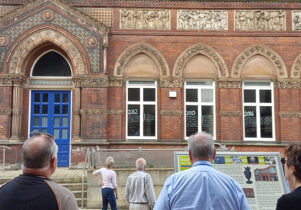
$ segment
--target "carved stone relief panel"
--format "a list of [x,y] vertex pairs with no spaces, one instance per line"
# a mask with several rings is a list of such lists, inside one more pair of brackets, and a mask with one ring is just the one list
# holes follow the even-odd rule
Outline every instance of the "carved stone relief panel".
[[292,11],[292,30],[295,31],[301,31],[301,10],[297,11]]
[[136,29],[157,30],[170,30],[171,28],[171,18],[170,11],[168,10],[143,9],[142,9],[120,9],[120,28],[123,29]]
[[284,10],[237,10],[235,11],[234,24],[234,30],[241,31],[285,31],[286,29],[286,14]]
[[180,30],[228,30],[228,12],[225,10],[178,10],[177,13],[177,29]]

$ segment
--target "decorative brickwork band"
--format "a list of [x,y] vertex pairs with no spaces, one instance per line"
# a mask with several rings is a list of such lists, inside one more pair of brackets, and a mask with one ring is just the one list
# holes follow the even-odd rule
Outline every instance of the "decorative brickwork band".
[[281,57],[275,51],[270,48],[263,45],[256,44],[248,48],[241,52],[239,56],[235,59],[231,72],[231,77],[236,78],[240,78],[243,67],[248,60],[252,57],[256,55],[261,55],[270,61],[274,67],[275,70],[277,74],[278,79],[281,78],[287,78],[287,72],[286,67]]
[[233,80],[220,80],[219,82],[218,80],[219,88],[225,88],[223,89],[232,88],[239,88],[237,89],[241,88],[242,81],[241,83],[241,81]]
[[103,87],[107,87],[109,86],[109,82],[107,77],[88,76],[87,76],[86,75],[84,76],[74,76],[72,79],[75,85],[75,87],[92,88]]
[[158,67],[160,71],[160,76],[170,76],[168,65],[164,57],[163,56],[157,49],[150,45],[145,43],[137,43],[127,49],[121,54],[116,63],[114,69],[114,76],[125,76],[124,73],[124,69],[129,60],[140,53],[146,54],[147,56],[151,57]]
[[241,111],[220,111],[219,114],[219,116],[224,117],[240,117],[241,115]]
[[285,31],[286,29],[286,14],[284,10],[237,10],[233,13],[235,13],[234,25],[234,29],[238,31]]
[[169,80],[161,78],[163,79],[161,80],[160,81],[160,87],[167,88],[178,87],[182,88],[180,87],[183,87],[183,79],[179,78],[175,79],[174,78]]
[[293,111],[287,111],[285,112],[279,112],[279,117],[294,118],[301,118],[301,112]]
[[177,29],[180,30],[215,30],[217,31],[228,30],[228,12],[225,10],[178,10],[177,13]]
[[170,12],[169,10],[147,9],[120,9],[120,28],[123,29],[137,29],[158,30],[170,30],[171,28],[171,17]]
[[278,83],[278,88],[285,89],[301,89],[301,79],[296,79],[298,80],[279,80]]
[[182,111],[178,110],[161,110],[160,113],[161,116],[181,116],[182,115]]
[[0,109],[0,115],[11,115],[12,111],[11,109]]
[[173,71],[173,76],[180,77],[182,77],[184,69],[188,61],[195,56],[199,54],[206,56],[215,66],[218,73],[219,77],[227,77],[228,75],[228,71],[227,66],[225,62],[215,49],[206,45],[202,44],[196,44],[188,48],[183,52],[181,54],[178,58],[175,64]]
[[114,109],[108,110],[110,109],[81,109],[80,112],[81,115],[105,115],[103,114],[112,115],[122,115],[123,113],[123,111],[122,110]]

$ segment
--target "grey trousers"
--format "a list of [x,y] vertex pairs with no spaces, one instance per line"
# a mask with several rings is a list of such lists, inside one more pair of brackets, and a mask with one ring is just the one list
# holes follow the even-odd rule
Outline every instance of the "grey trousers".
[[151,210],[150,206],[147,204],[136,204],[130,203],[129,210]]

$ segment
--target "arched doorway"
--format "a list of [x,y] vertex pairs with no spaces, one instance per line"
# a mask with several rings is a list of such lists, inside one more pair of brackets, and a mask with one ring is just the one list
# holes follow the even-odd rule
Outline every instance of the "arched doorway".
[[[57,165],[60,167],[65,167],[69,166],[70,143],[71,129],[71,90],[56,89],[55,85],[49,84],[48,89],[31,89],[30,94],[30,133],[35,132],[46,132],[54,136],[55,141],[59,147],[58,152],[58,160]],[[33,65],[30,76],[35,79],[41,79],[42,82],[44,78],[51,79],[55,82],[59,79],[66,79],[71,78],[72,72],[69,63],[62,54],[52,50],[47,52],[46,52],[39,57]]]

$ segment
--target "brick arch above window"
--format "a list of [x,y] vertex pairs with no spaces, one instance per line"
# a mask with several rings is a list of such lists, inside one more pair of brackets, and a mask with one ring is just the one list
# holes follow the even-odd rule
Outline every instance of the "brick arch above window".
[[36,30],[24,37],[20,40],[17,40],[15,46],[11,47],[11,53],[8,53],[9,57],[8,58],[8,62],[6,67],[6,71],[11,74],[25,74],[22,72],[24,64],[28,55],[36,48],[42,45],[47,42],[50,42],[61,48],[64,52],[65,51],[69,58],[71,58],[71,65],[73,68],[73,75],[82,74],[88,74],[89,64],[85,61],[89,60],[84,55],[83,51],[79,49],[77,44],[71,39],[63,33],[57,30],[50,28],[42,28]]
[[158,73],[157,75],[161,77],[166,77],[170,76],[168,65],[164,57],[163,56],[157,49],[150,45],[146,43],[138,43],[131,46],[122,53],[119,57],[115,65],[114,70],[114,76],[118,76],[127,77],[126,72],[127,67],[133,62],[137,62],[141,64],[142,66],[141,60],[145,59],[149,65],[147,66],[149,67],[154,64],[156,65],[153,69],[157,68],[159,72]]
[[[228,70],[225,62],[221,55],[214,49],[212,47],[202,44],[196,44],[192,46],[191,46],[181,53],[176,62],[173,71],[173,76],[178,77],[183,77],[186,66],[192,64],[191,60],[195,60],[198,56],[202,57],[202,59],[197,61],[204,62],[202,61],[208,60],[207,64],[211,66],[213,65],[216,72],[216,75],[221,78],[226,77],[228,77]],[[208,72],[209,76],[213,72]]]
[[[231,77],[234,78],[241,78],[242,75],[241,75],[246,65],[250,64],[250,59],[256,59],[261,57],[269,62],[272,66],[274,73],[278,79],[283,78],[287,78],[288,76],[286,67],[282,59],[279,54],[270,48],[263,45],[257,44],[247,48],[240,53],[235,60],[232,67],[231,73]],[[261,76],[263,75],[252,75],[255,77]]]

